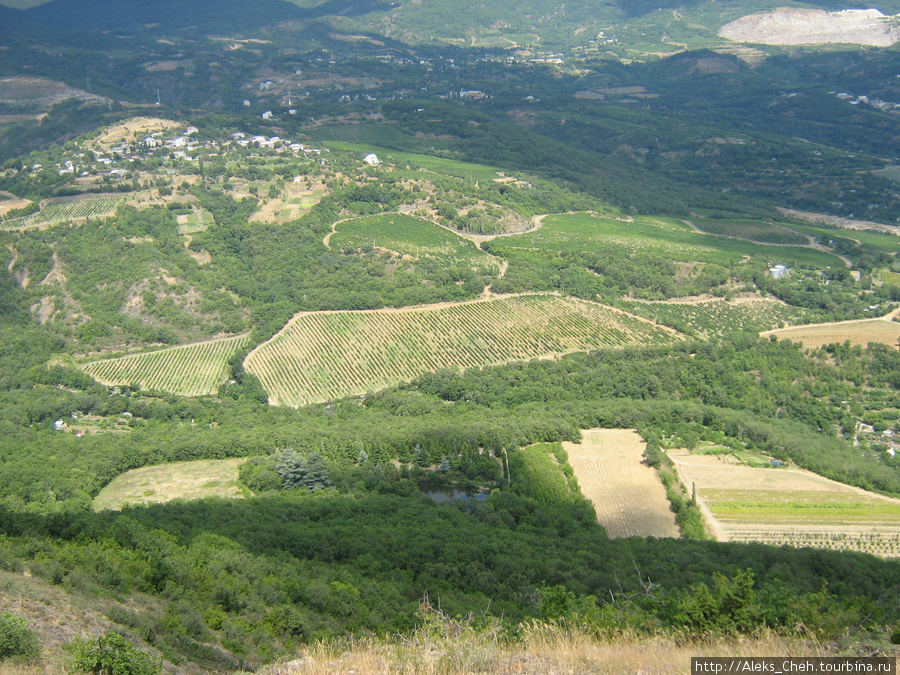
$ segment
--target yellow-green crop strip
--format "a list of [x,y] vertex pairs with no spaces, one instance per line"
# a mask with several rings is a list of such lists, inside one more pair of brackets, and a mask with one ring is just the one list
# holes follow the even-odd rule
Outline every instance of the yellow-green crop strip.
[[80,368],[100,382],[107,385],[124,385],[139,384],[142,389],[155,389],[179,395],[190,396],[213,395],[228,377],[228,361],[235,352],[248,343],[249,333],[236,336],[217,340],[81,364]]
[[549,295],[523,295],[456,304],[394,310],[300,313],[279,334],[253,351],[244,363],[247,370],[259,377],[274,404],[298,406],[382,389],[443,368],[471,368],[607,347],[672,342],[682,338],[679,334],[609,307],[572,298]]

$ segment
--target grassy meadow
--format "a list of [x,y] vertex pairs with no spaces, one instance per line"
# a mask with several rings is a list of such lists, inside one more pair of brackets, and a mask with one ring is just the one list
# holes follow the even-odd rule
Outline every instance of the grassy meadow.
[[125,506],[168,502],[177,499],[190,500],[208,497],[243,498],[250,493],[238,483],[238,471],[245,458],[220,460],[202,460],[143,467],[121,474],[100,491],[93,501],[93,510],[120,510]]
[[500,262],[492,256],[479,250],[474,243],[436,224],[411,216],[399,214],[385,214],[354,219],[338,223],[334,228],[334,233],[329,240],[329,245],[337,250],[373,248],[387,249],[401,257],[405,256],[418,260],[429,259],[446,266],[462,264],[490,274],[497,274]]

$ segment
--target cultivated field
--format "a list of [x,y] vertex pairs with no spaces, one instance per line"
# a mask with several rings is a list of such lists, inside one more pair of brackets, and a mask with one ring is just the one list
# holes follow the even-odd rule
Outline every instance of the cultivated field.
[[679,334],[608,307],[571,298],[548,295],[525,295],[464,303],[391,310],[302,313],[293,318],[281,332],[249,354],[245,362],[246,369],[260,378],[273,404],[299,406],[385,388],[443,368],[467,368],[559,355],[570,352],[633,344],[666,343],[681,339]]
[[412,216],[399,214],[385,214],[354,219],[338,223],[328,242],[329,247],[341,250],[369,247],[385,249],[402,256],[408,256],[418,260],[429,259],[439,262],[443,265],[463,264],[488,273],[497,273],[499,264],[496,258],[480,250],[471,241],[433,223]]
[[807,325],[768,331],[760,334],[764,336],[773,335],[780,339],[787,339],[802,343],[805,348],[818,348],[827,344],[842,343],[849,340],[851,344],[864,346],[871,342],[884,344],[896,348],[900,339],[900,323],[886,318]]
[[292,183],[288,183],[280,197],[266,200],[262,204],[261,208],[251,216],[250,222],[285,223],[301,217],[320,201],[327,194],[328,189],[324,184],[318,183],[311,187],[306,183]]
[[685,450],[671,450],[668,454],[674,461],[682,482],[690,489],[695,489],[699,503],[717,539],[728,541],[755,541],[769,544],[857,550],[887,557],[900,557],[900,501],[839,483],[797,468],[755,468],[745,465],[731,455],[693,455]]
[[0,229],[7,230],[22,230],[36,228],[48,227],[62,223],[81,221],[92,218],[101,218],[113,215],[119,205],[126,199],[122,196],[106,196],[93,198],[74,199],[48,204],[39,211],[31,215],[7,219],[0,225]]
[[718,337],[735,330],[765,330],[788,323],[800,323],[806,313],[805,309],[788,306],[776,300],[748,298],[734,301],[716,300],[689,303],[676,301],[663,302],[621,301],[619,306],[629,312],[704,339]]
[[179,233],[184,234],[190,234],[205,231],[209,227],[215,223],[213,215],[204,209],[195,207],[192,213],[178,215],[176,220],[178,225]]
[[239,467],[247,458],[234,458],[222,460],[207,460],[184,462],[145,467],[129,471],[117,477],[99,492],[93,503],[94,510],[120,510],[126,505],[132,505],[167,502],[176,499],[196,499],[213,496],[232,498],[242,498],[245,492],[237,485]]
[[655,470],[641,463],[645,442],[635,431],[616,429],[583,430],[581,443],[563,443],[583,495],[593,502],[600,524],[604,526],[611,537],[641,536],[677,537],[679,532],[663,486]]
[[338,149],[351,150],[359,153],[361,157],[369,153],[375,153],[386,162],[402,167],[404,164],[417,167],[439,174],[444,174],[475,181],[491,181],[502,175],[500,168],[425,155],[402,152],[386,148],[362,144],[335,142],[329,142],[327,146]]
[[[704,221],[704,228],[715,228],[718,234],[704,234],[682,220],[671,218],[641,216],[629,221],[610,219],[586,213],[547,215],[540,229],[530,233],[504,238],[504,247],[598,253],[611,248],[660,254],[677,261],[715,263],[727,265],[749,256],[767,259],[775,257],[785,264],[808,264],[816,266],[841,265],[839,258],[808,246],[810,240],[804,235],[790,234],[787,230],[757,223],[752,225],[755,238],[765,238],[768,243],[757,243],[744,234],[738,238],[732,235],[741,232],[741,221]],[[789,242],[802,243],[806,246],[785,245]],[[728,231],[732,236],[723,236]]]
[[228,361],[234,353],[248,343],[249,333],[238,336],[116,358],[90,362],[78,366],[104,385],[124,385],[139,384],[142,389],[156,389],[183,396],[198,396],[215,394],[219,386],[224,383],[228,375]]
[[786,246],[807,246],[811,244],[811,238],[783,226],[751,220],[717,219],[704,219],[694,218],[691,222],[697,229],[705,233],[764,244]]

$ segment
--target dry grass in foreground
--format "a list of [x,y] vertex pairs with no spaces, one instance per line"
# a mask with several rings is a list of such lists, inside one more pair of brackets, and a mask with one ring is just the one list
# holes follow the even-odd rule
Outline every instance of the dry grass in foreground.
[[827,652],[816,643],[786,639],[772,634],[755,637],[720,638],[707,642],[680,643],[670,638],[624,635],[600,640],[576,628],[551,624],[534,624],[526,628],[522,641],[510,644],[501,640],[499,631],[474,631],[450,622],[444,624],[442,635],[434,636],[434,625],[427,624],[412,637],[391,642],[372,640],[322,642],[309,647],[300,658],[259,671],[261,675],[399,674],[420,675],[523,675],[527,674],[560,675],[639,673],[646,675],[689,673],[691,658],[699,656],[825,656]]

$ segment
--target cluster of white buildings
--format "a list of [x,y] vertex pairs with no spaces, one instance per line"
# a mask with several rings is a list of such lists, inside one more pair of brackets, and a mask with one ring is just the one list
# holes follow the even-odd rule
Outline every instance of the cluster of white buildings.
[[845,92],[830,92],[840,99],[848,102],[852,105],[867,104],[884,111],[900,109],[900,103],[896,103],[882,100],[877,98],[871,98],[865,95],[855,96]]

